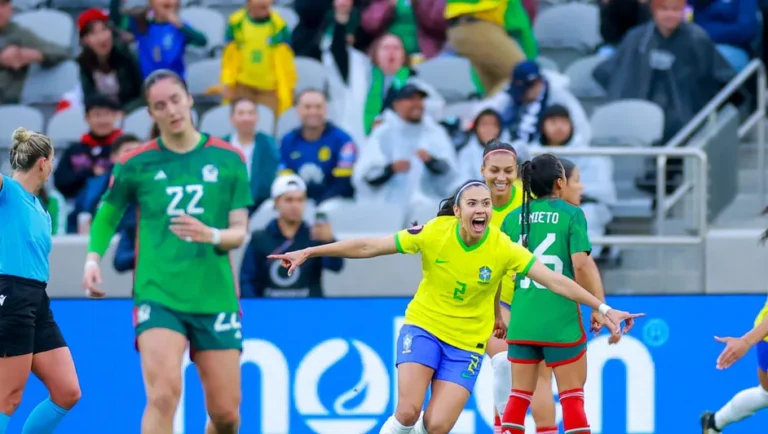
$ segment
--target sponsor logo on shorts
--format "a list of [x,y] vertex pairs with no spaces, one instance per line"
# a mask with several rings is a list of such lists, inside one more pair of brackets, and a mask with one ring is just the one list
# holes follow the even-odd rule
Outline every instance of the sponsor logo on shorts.
[[136,312],[136,324],[140,324],[149,320],[151,312],[151,306],[146,304],[144,304],[140,306]]
[[403,341],[402,346],[403,347],[402,354],[407,354],[411,353],[411,349],[413,338],[412,334],[407,334],[403,337]]

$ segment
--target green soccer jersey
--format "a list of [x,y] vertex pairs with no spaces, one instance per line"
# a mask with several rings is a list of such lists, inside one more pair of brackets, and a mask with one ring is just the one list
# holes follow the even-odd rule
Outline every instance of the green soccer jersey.
[[[508,331],[508,342],[513,343],[564,346],[574,345],[584,342],[586,338],[582,323],[579,304],[551,291],[526,277],[518,276],[516,280],[516,288],[511,307]],[[560,199],[544,198],[533,200],[530,204],[528,242],[528,248],[539,261],[554,271],[574,280],[574,272],[571,255],[580,252],[591,252],[591,245],[587,232],[587,224],[582,210]],[[507,216],[500,229],[513,240],[522,244],[522,208],[518,208]]]
[[121,210],[133,203],[138,204],[137,254],[134,284],[134,303],[156,302],[182,312],[204,314],[239,311],[235,279],[228,252],[220,250],[210,244],[188,242],[177,237],[169,228],[172,218],[186,214],[194,217],[210,227],[223,229],[228,227],[230,211],[245,208],[252,204],[246,166],[241,154],[225,142],[203,134],[198,147],[183,155],[166,149],[159,138],[128,154],[115,168],[112,185],[103,200]]

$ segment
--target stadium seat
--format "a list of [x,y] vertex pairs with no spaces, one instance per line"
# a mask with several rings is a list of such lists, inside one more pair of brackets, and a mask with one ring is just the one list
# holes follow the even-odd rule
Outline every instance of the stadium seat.
[[0,144],[10,145],[13,131],[19,127],[23,127],[29,130],[41,132],[44,131],[44,115],[38,110],[32,107],[21,105],[2,105],[0,108]]
[[315,89],[327,94],[327,89],[329,85],[329,72],[323,64],[314,59],[306,57],[295,57],[295,64],[298,76],[297,86],[295,92],[297,94],[308,89]]
[[591,114],[595,108],[601,105],[605,102],[606,94],[604,90],[594,79],[592,74],[596,66],[606,59],[595,55],[582,58],[575,61],[566,69],[565,73],[568,77],[570,81],[570,88],[574,96],[578,98],[587,113]]
[[[222,137],[233,132],[230,123],[230,105],[221,105],[205,112],[201,118],[200,127],[201,131],[217,137]],[[257,106],[259,119],[257,125],[257,130],[271,136],[274,131],[274,115],[270,109],[262,105]]]
[[37,9],[18,13],[13,16],[13,21],[20,25],[25,27],[44,39],[66,47],[71,48],[74,40],[74,23],[71,16],[63,12],[52,9]]
[[35,64],[31,66],[28,73],[21,92],[21,102],[25,104],[42,103],[49,103],[53,104],[58,103],[64,94],[71,91],[80,85],[79,78],[79,66],[73,61],[65,61],[56,66],[49,68],[42,68]]
[[341,201],[331,208],[327,210],[329,221],[335,230],[351,233],[370,234],[393,233],[403,228],[405,221],[405,213],[403,209],[391,203],[367,201],[363,202],[347,201]]
[[438,57],[428,60],[414,67],[418,72],[419,79],[432,86],[448,103],[464,101],[477,94],[477,89],[471,74],[471,65],[468,59],[460,57]]
[[300,127],[301,122],[296,112],[295,108],[291,108],[285,112],[279,117],[276,128],[275,138],[278,146],[285,135],[294,129]]
[[63,147],[72,142],[78,142],[83,134],[89,131],[89,127],[84,118],[85,116],[84,111],[76,108],[72,108],[56,113],[49,119],[46,133],[53,141],[55,147]]
[[595,145],[616,146],[649,146],[660,141],[663,135],[664,123],[664,114],[662,109],[656,104],[648,101],[636,99],[628,99],[609,103],[599,107],[595,110],[590,119],[592,130],[592,138]]
[[44,0],[17,0],[13,2],[13,8],[20,12],[27,11],[39,8],[48,2]]
[[557,62],[561,70],[577,59],[592,52],[601,43],[602,38],[599,32],[599,8],[593,4],[575,3],[569,3],[548,8],[540,13],[534,25],[534,31],[536,39],[539,45],[541,54]]
[[543,70],[548,70],[556,72],[560,71],[559,65],[553,60],[549,58],[542,56],[536,57],[536,61]]
[[291,31],[295,28],[299,21],[299,18],[297,14],[293,9],[289,7],[279,6],[275,6],[271,9],[276,12],[285,20],[286,24]]
[[125,117],[122,128],[123,132],[133,134],[142,139],[147,140],[149,139],[150,134],[153,122],[149,115],[146,107],[139,107]]
[[179,15],[182,20],[206,35],[208,41],[206,47],[201,48],[195,47],[189,47],[191,51],[199,50],[203,50],[205,55],[210,55],[214,50],[223,48],[225,42],[224,38],[226,29],[226,19],[222,14],[215,10],[209,8],[193,6],[182,9]]
[[211,59],[201,60],[190,64],[187,68],[187,83],[189,91],[192,95],[204,95],[208,89],[219,84],[221,71],[221,58]]

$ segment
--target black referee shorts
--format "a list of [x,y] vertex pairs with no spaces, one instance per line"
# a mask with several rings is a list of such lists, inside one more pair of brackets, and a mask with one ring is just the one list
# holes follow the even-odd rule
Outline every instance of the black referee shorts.
[[38,281],[7,275],[0,275],[0,358],[39,353],[67,346],[58,326],[54,320],[50,307],[50,300],[46,292],[46,284]]

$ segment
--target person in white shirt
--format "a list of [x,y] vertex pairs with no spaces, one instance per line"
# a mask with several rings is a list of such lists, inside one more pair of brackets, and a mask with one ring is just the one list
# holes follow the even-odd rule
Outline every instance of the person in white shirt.
[[266,134],[256,130],[258,122],[258,111],[256,105],[248,99],[241,98],[232,100],[230,121],[234,132],[222,138],[242,153],[245,157],[254,205],[249,211],[253,212],[262,203],[270,197],[270,188],[277,174],[279,163],[279,154],[273,138]]

